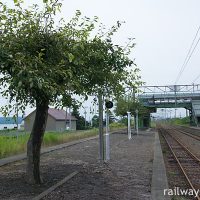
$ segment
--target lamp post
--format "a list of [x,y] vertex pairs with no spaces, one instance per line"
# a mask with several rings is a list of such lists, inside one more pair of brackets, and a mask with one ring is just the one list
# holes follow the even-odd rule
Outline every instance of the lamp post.
[[170,120],[171,118],[171,114],[172,110],[171,109],[169,110],[170,114]]
[[174,116],[176,120],[176,114],[177,108],[175,108],[175,116]]

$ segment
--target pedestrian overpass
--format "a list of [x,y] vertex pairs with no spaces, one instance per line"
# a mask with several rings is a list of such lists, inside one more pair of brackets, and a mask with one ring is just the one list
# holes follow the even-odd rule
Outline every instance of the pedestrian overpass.
[[151,110],[157,111],[155,110],[158,108],[184,108],[189,111],[190,119],[191,124],[200,125],[200,84],[194,84],[192,85],[179,85],[157,86],[141,86],[138,91],[138,95],[137,95],[139,100],[143,105]]

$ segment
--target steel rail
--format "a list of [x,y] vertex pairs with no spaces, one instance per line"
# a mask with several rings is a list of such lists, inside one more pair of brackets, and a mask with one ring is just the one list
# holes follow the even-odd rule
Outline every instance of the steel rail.
[[[161,130],[161,133],[165,140],[172,153],[180,168],[184,175],[190,186],[194,191],[196,190],[193,185],[185,170],[182,165],[175,153],[169,142],[166,137]],[[182,144],[178,142],[178,143],[184,150],[188,151],[189,150],[185,150],[188,148],[183,147]],[[170,135],[173,139],[175,139],[175,138],[171,136],[171,134],[167,133],[169,132],[164,129],[160,129],[163,130],[165,130],[166,133]],[[198,200],[200,200],[200,196],[199,195],[195,198]],[[189,151],[189,155],[190,155],[194,158],[190,151]],[[196,160],[199,161],[199,160],[200,159]],[[175,141],[177,141],[176,139]]]
[[180,138],[176,138],[178,137],[172,135],[172,134],[167,131],[166,131],[176,142],[180,144],[181,147],[185,149],[187,153],[191,155],[194,159],[200,163],[200,159],[186,147],[186,145],[180,141]]
[[181,130],[177,128],[173,128],[175,127],[171,128],[179,132],[189,136],[199,141],[200,141],[200,136],[198,136],[194,134],[187,132],[183,130]]

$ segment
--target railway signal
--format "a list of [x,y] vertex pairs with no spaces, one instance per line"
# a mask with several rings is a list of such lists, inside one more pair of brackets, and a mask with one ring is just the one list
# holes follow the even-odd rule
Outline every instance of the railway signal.
[[105,158],[107,161],[110,160],[110,145],[109,130],[109,108],[110,110],[113,106],[113,102],[108,100],[107,99],[105,103],[106,111],[106,135],[105,133],[106,139],[106,158]]
[[113,106],[113,102],[111,101],[107,101],[106,100],[105,105],[107,109],[111,109]]

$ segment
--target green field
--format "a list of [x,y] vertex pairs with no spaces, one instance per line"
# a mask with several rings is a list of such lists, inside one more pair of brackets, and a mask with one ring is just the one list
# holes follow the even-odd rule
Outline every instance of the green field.
[[[8,157],[9,156],[14,155],[25,152],[26,150],[26,146],[29,136],[29,134],[22,134],[24,135],[15,136],[11,135],[11,136],[0,135],[0,158]],[[51,146],[59,144],[76,140],[80,139],[97,135],[98,132],[97,129],[93,129],[91,130],[86,131],[66,132],[61,133],[51,132],[47,132],[45,133],[43,142],[42,146],[45,147]]]
[[189,117],[185,117],[183,118],[175,118],[170,120],[169,122],[172,124],[176,125],[180,125],[189,126],[190,125],[190,121]]
[[[29,136],[30,135],[26,133],[21,131],[16,134],[15,133],[11,131],[12,132],[6,131],[8,132],[1,133],[0,136],[0,158],[2,158],[21,153],[26,152],[26,147]],[[45,133],[42,146],[45,147],[51,146],[68,142],[85,138],[94,136],[98,134],[98,129],[89,129],[91,130],[79,131],[69,131],[60,133],[56,132],[47,132]],[[111,130],[117,130],[115,129],[126,128],[122,125],[117,123],[113,123],[110,127]]]

